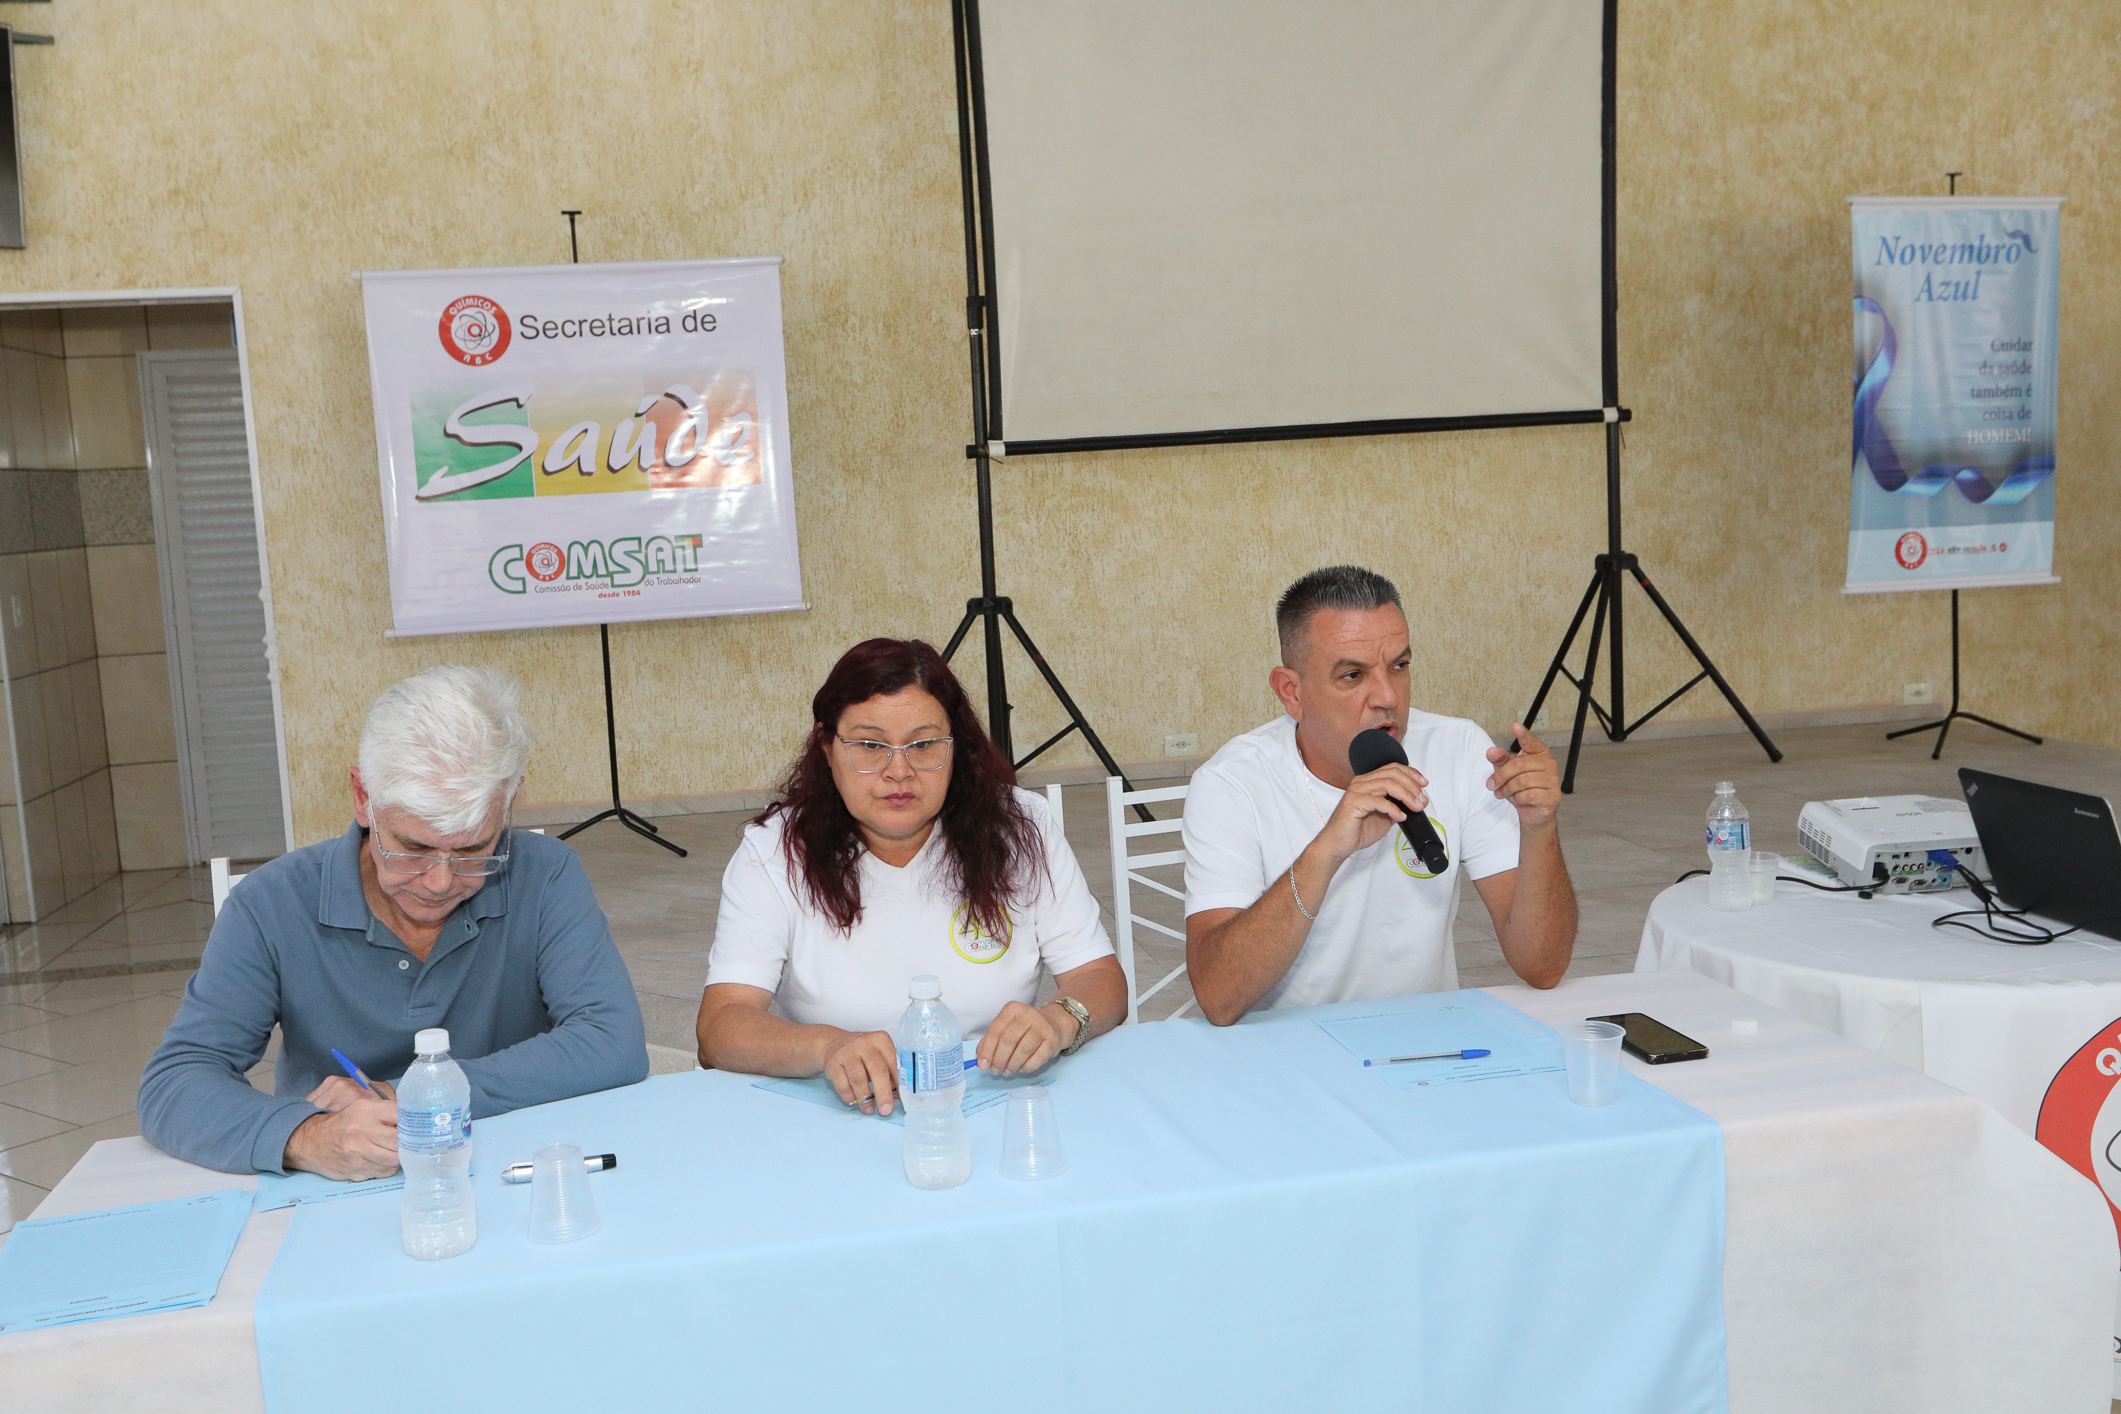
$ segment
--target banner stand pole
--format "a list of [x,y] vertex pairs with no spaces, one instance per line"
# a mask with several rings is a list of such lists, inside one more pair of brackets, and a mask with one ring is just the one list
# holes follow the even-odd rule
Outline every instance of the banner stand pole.
[[[687,850],[660,836],[657,826],[626,807],[622,801],[617,754],[614,700],[608,624],[599,624],[605,720],[612,803],[610,807],[561,833],[557,838],[566,840],[608,819],[615,819],[630,830],[682,857],[689,856]],[[566,210],[561,213],[568,218],[572,261],[579,265],[579,252],[575,225],[581,210]]]
[[[1620,485],[1621,425],[1632,416],[1619,402],[1617,346],[1617,237],[1616,202],[1617,0],[1606,0],[1603,19],[1602,124],[1602,390],[1605,407],[1607,552],[1595,556],[1593,578],[1522,722],[1529,727],[1537,718],[1557,677],[1566,678],[1579,692],[1561,786],[1563,793],[1573,793],[1581,744],[1592,713],[1610,741],[1620,742],[1704,680],[1712,681],[1773,763],[1784,758],[1706,653],[1640,567],[1637,556],[1623,550]],[[1622,574],[1631,575],[1700,668],[1698,673],[1631,724],[1626,719],[1622,619]],[[1601,638],[1609,630],[1610,710],[1598,703],[1592,694]],[[1595,602],[1583,675],[1570,674],[1564,661]]]
[[687,857],[689,851],[660,836],[657,826],[622,804],[617,756],[615,717],[611,671],[609,629],[608,625],[599,625],[602,659],[605,716],[612,806],[561,833],[557,838],[566,840],[608,819],[615,819],[632,831],[682,857]]
[[[941,655],[950,660],[976,620],[983,622],[987,688],[987,726],[994,743],[1017,771],[1078,730],[1109,776],[1119,777],[1125,790],[1134,788],[1016,616],[1010,598],[998,595],[992,510],[991,455],[1005,444],[990,441],[988,380],[999,354],[984,336],[988,306],[982,292],[982,254],[986,255],[988,287],[992,281],[991,249],[982,250],[981,230],[992,230],[984,133],[975,127],[974,108],[984,115],[983,94],[976,105],[970,85],[980,84],[976,32],[968,34],[966,0],[955,0],[953,7],[961,178],[967,269],[967,314],[974,442],[965,449],[975,468],[981,571],[981,594],[967,600],[965,613]],[[1021,758],[1014,756],[1001,636],[1005,623],[1070,719],[1068,724]],[[1144,823],[1156,817],[1139,803],[1133,808]]]
[[1950,705],[1944,717],[1928,723],[1887,733],[1888,740],[1932,730],[1939,732],[1932,754],[1933,761],[1940,759],[1942,747],[1953,721],[1963,718],[2015,736],[2034,744],[2043,744],[2043,738],[1966,711],[1961,710],[1959,590],[1953,589],[1951,593],[1951,654],[1952,668]]

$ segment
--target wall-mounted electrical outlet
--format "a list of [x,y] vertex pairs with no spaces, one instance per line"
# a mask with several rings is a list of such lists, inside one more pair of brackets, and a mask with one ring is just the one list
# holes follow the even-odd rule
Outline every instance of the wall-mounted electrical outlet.
[[1166,735],[1163,740],[1163,755],[1167,757],[1191,757],[1199,754],[1199,738],[1197,734],[1189,733],[1178,735]]
[[1930,704],[1933,700],[1933,686],[1927,682],[1903,684],[1903,705],[1917,705]]

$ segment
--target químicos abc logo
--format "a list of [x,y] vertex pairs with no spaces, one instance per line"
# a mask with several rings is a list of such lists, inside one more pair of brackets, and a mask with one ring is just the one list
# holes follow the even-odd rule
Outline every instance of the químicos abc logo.
[[476,368],[491,364],[505,353],[511,343],[512,327],[508,315],[497,302],[480,295],[465,295],[454,300],[443,310],[439,323],[439,337],[444,350],[457,361]]

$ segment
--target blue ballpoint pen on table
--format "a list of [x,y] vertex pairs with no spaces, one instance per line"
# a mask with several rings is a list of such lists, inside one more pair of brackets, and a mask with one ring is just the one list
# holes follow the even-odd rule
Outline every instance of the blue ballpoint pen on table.
[[1455,1051],[1425,1055],[1416,1055],[1388,1058],[1366,1059],[1362,1062],[1365,1067],[1396,1064],[1419,1061],[1458,1059],[1476,1059],[1492,1055],[1489,1049],[1466,1049]]

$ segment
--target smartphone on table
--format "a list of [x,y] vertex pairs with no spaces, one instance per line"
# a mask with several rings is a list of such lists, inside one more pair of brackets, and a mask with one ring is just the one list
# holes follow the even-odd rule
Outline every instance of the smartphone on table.
[[1623,1049],[1640,1060],[1653,1065],[1706,1058],[1709,1053],[1707,1046],[1639,1011],[1586,1018],[1620,1025],[1624,1029]]

